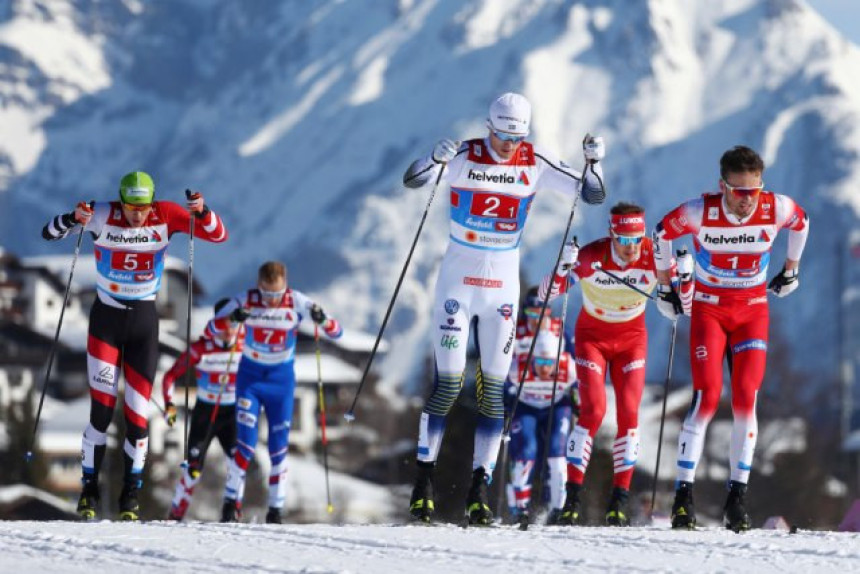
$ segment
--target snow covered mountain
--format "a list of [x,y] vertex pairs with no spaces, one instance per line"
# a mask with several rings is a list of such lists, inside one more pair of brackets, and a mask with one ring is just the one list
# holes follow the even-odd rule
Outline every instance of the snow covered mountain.
[[[195,269],[215,295],[236,290],[251,282],[261,260],[283,257],[296,287],[317,295],[349,327],[376,332],[430,191],[404,191],[398,182],[405,167],[441,137],[480,137],[489,100],[503,91],[521,91],[534,105],[533,139],[579,165],[581,137],[587,132],[603,134],[609,147],[605,165],[610,195],[606,206],[578,208],[574,233],[587,240],[604,233],[609,205],[623,198],[646,206],[650,221],[688,197],[716,188],[718,157],[726,148],[742,143],[760,149],[768,165],[766,186],[795,197],[809,212],[813,223],[798,295],[772,305],[775,324],[785,326],[798,365],[834,377],[839,348],[838,248],[857,225],[860,212],[860,50],[842,38],[801,0],[644,0],[531,0],[390,0],[386,2],[177,0],[170,2],[71,0],[0,0],[0,245],[24,256],[73,248],[42,243],[38,230],[50,215],[70,208],[79,199],[113,199],[120,175],[136,168],[153,173],[160,198],[178,200],[184,187],[197,187],[223,216],[233,237],[223,246],[196,246]],[[445,193],[437,196],[389,327],[395,351],[384,361],[387,382],[407,388],[429,350],[430,304],[437,265],[447,241]],[[570,205],[558,194],[538,197],[525,236],[525,274],[534,282],[552,265]],[[653,350],[661,356],[667,330],[653,313]],[[662,377],[664,360],[652,362],[652,378]],[[177,241],[171,253],[182,257],[186,245]],[[848,282],[860,280],[860,271],[848,271]],[[774,257],[781,262],[784,239]]]

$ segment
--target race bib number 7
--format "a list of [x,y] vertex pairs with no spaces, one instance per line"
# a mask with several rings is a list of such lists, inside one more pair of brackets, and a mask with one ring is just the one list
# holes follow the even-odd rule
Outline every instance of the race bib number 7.
[[253,342],[268,345],[283,345],[286,338],[286,331],[281,329],[265,328],[253,328]]

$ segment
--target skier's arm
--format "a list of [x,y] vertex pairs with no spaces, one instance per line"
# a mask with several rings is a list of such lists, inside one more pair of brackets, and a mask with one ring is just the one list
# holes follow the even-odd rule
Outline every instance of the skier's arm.
[[787,254],[786,255],[785,269],[790,271],[798,268],[808,235],[810,224],[808,217],[804,210],[789,197],[777,193],[776,198],[777,224],[781,227],[789,230]]
[[[220,217],[205,204],[200,212],[195,212],[194,219],[194,236],[208,242],[219,243],[226,241],[228,237],[227,231]],[[188,233],[191,216],[191,212],[176,203],[168,201],[159,201],[158,204],[165,219],[168,223],[168,233]],[[189,201],[190,206],[192,202],[202,201],[202,197]]]
[[653,239],[654,259],[658,281],[661,285],[671,285],[671,272],[674,261],[672,247],[672,241],[685,235],[697,233],[701,224],[704,205],[704,200],[699,198],[684,203],[668,213],[657,225],[653,233]]
[[586,203],[594,205],[604,203],[606,196],[602,167],[599,162],[604,156],[602,139],[587,136],[584,144],[585,168],[583,173],[578,172],[545,150],[535,146],[535,156],[540,167],[538,186],[557,190],[574,198],[580,193]]
[[[427,156],[414,161],[405,172],[403,178],[404,187],[419,188],[438,177],[439,171],[447,165],[446,173],[450,173],[467,155],[468,145],[457,141],[443,139],[436,144],[432,153]],[[443,174],[443,179],[447,178]]]
[[[189,361],[192,368],[200,362],[201,356],[199,352],[199,341],[192,343],[190,348],[179,356],[173,365],[164,375],[162,381],[162,391],[165,406],[173,402],[174,387],[175,381],[183,376],[187,371],[187,365]],[[190,352],[190,360],[188,356]]]
[[94,231],[95,226],[100,228],[109,213],[109,204],[91,202],[79,202],[73,211],[55,216],[43,227],[42,234],[43,239],[50,241],[58,240],[64,238],[78,225],[83,225],[86,230]]
[[301,317],[310,317],[315,323],[321,327],[323,331],[329,338],[334,339],[340,338],[343,333],[343,329],[337,320],[331,317],[328,317],[322,307],[302,293],[294,290],[291,291],[296,303],[296,308],[300,310]]

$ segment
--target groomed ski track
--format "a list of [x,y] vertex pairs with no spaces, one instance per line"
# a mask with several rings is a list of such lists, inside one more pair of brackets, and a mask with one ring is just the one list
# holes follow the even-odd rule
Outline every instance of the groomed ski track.
[[488,529],[444,525],[437,527],[382,525],[280,525],[154,522],[135,524],[102,521],[94,523],[54,522],[0,522],[0,571],[20,574],[39,572],[100,573],[207,572],[283,572],[428,573],[467,572],[471,573],[616,572],[857,572],[860,568],[860,534],[804,531],[795,534],[761,529],[738,535],[715,527],[678,533],[665,527],[636,527],[617,529],[590,527],[569,528],[533,526],[525,533],[514,526]]

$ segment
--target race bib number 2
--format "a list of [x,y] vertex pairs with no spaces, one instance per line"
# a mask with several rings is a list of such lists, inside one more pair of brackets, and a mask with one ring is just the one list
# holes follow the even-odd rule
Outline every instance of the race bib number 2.
[[512,219],[517,219],[520,200],[514,197],[500,194],[488,193],[475,193],[472,198],[470,209],[471,215],[482,217]]

